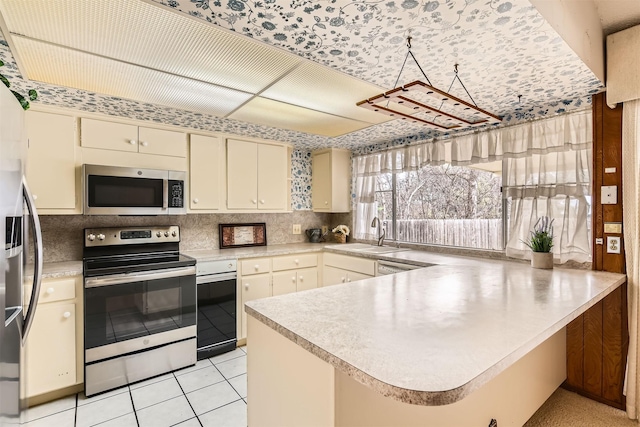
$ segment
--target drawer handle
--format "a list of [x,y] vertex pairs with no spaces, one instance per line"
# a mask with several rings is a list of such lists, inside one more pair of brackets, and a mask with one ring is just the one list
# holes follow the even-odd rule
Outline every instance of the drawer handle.
[[47,294],[51,294],[54,293],[54,288],[51,287],[47,289],[46,292]]
[[263,199],[261,199],[260,202],[261,204],[265,204],[265,200]]
[[144,147],[148,146],[148,142],[144,141],[139,145],[142,145]]
[[259,266],[257,263],[254,267],[257,272],[259,270]]
[[299,264],[299,260],[297,259],[295,259],[295,264]]
[[63,317],[65,318],[69,318],[71,315],[72,314],[68,311],[67,311],[63,313]]
[[134,145],[138,142],[135,140],[131,140],[128,142],[132,145]]
[[252,204],[256,204],[257,202],[257,200],[255,199],[253,199],[251,200]]

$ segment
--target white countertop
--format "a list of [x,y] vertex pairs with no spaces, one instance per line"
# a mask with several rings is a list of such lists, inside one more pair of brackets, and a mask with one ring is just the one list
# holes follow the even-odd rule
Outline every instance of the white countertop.
[[624,282],[626,276],[619,274],[570,269],[536,270],[525,264],[505,261],[469,259],[412,251],[406,251],[384,256],[388,258],[436,263],[447,259],[449,265],[441,265],[345,284],[248,302],[244,307],[248,313],[328,363],[382,394],[409,403],[425,405],[442,405],[458,401],[490,380],[561,329]]
[[251,247],[204,250],[194,250],[180,251],[186,255],[192,257],[201,262],[205,261],[237,259],[245,258],[266,257],[285,255],[296,253],[313,252],[321,252],[326,245],[325,243],[289,243],[291,244],[272,245]]

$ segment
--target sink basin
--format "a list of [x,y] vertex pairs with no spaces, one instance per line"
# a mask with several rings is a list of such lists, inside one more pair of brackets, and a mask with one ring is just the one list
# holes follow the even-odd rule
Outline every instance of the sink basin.
[[402,251],[406,251],[408,249],[384,246],[362,245],[365,247],[352,248],[350,249],[359,252],[377,254],[396,252]]

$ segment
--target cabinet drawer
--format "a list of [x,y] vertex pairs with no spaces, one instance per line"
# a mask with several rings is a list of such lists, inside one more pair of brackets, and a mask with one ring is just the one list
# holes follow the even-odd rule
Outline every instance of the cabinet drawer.
[[292,269],[304,268],[317,266],[317,254],[301,254],[299,255],[295,255],[273,258],[273,271],[287,270]]
[[324,256],[324,265],[332,266],[338,268],[357,272],[371,276],[375,276],[375,261],[373,260],[356,257],[342,255],[331,253],[326,253]]
[[240,261],[241,267],[241,275],[244,276],[265,273],[270,272],[271,262],[271,258],[254,258]]
[[[75,299],[76,280],[80,280],[80,278],[70,277],[66,278],[54,279],[46,279],[42,281],[38,303],[40,304],[64,300]],[[24,306],[28,305],[31,297],[32,290],[31,286],[24,286]]]

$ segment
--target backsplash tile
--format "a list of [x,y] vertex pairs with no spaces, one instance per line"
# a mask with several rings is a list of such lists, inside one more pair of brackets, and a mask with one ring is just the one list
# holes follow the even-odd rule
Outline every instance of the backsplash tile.
[[[57,262],[81,260],[83,247],[83,228],[139,226],[178,225],[181,230],[180,250],[219,249],[218,224],[266,222],[267,245],[306,242],[307,238],[303,231],[309,228],[318,228],[325,224],[332,227],[338,224],[333,221],[332,214],[316,213],[306,210],[299,210],[288,213],[235,213],[213,214],[192,214],[181,216],[156,217],[142,216],[94,216],[72,215],[48,215],[40,216],[43,236],[44,262]],[[298,235],[292,234],[292,224],[301,224],[302,234]]]

